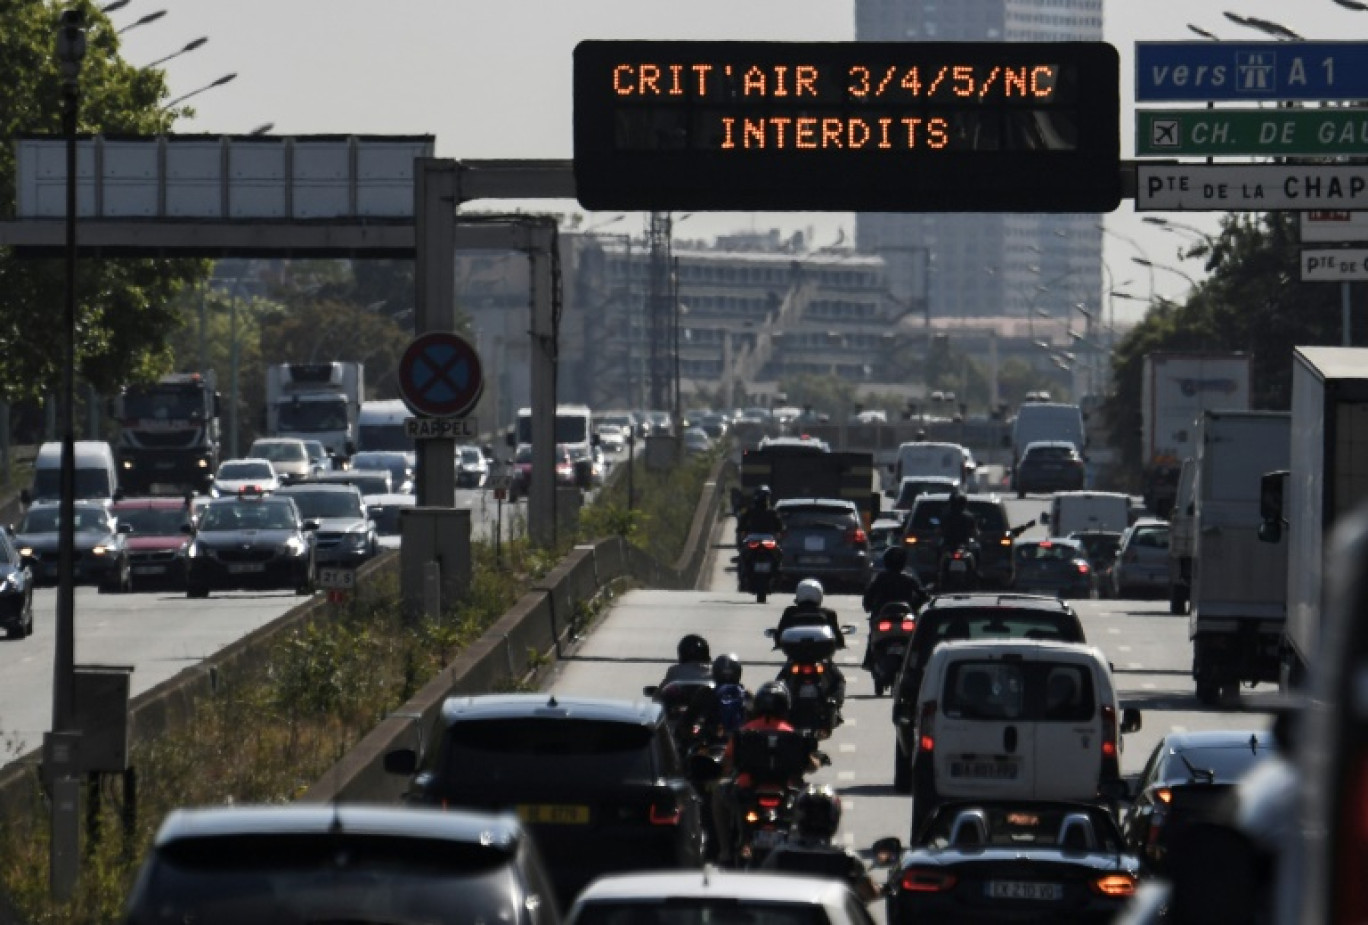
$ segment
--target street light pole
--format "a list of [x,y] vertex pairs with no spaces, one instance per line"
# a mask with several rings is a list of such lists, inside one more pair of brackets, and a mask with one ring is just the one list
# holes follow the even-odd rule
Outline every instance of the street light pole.
[[228,83],[235,79],[237,75],[236,73],[229,73],[204,86],[180,96],[163,104],[161,108],[164,110],[169,109],[183,102],[188,99],[214,88]]

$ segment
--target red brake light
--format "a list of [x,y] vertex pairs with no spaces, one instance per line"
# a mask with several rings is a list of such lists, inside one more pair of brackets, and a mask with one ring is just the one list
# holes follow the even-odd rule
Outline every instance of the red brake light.
[[778,807],[782,801],[782,797],[775,795],[762,795],[758,796],[758,802],[761,807],[768,809],[774,809]]
[[1110,706],[1103,706],[1101,710],[1103,733],[1101,746],[1103,758],[1115,760],[1118,754],[1117,741],[1117,726],[1115,709]]
[[1046,540],[1039,543],[1039,548],[1043,548],[1045,549],[1052,548],[1053,545],[1051,541]]
[[929,753],[934,751],[934,719],[936,714],[937,704],[935,700],[923,703],[918,725],[918,749],[923,752]]
[[902,621],[901,628],[903,632],[910,633],[914,632],[916,624],[914,619],[908,618]]
[[868,540],[867,535],[863,529],[857,527],[848,530],[845,536],[845,540],[849,543],[857,545],[862,545],[867,544]]
[[891,630],[893,625],[891,620],[882,620],[877,625],[877,632],[887,632]]
[[1085,575],[1089,573],[1089,567],[1088,563],[1081,561],[1077,561],[1075,565],[1078,572]]
[[654,825],[678,825],[682,817],[682,813],[678,805],[660,806],[652,803],[649,813],[649,822]]
[[956,882],[955,874],[936,868],[922,867],[910,867],[903,872],[900,883],[901,889],[911,892],[944,892],[953,888]]
[[762,547],[768,550],[773,549],[777,547],[777,542],[773,539],[766,539],[761,542]]

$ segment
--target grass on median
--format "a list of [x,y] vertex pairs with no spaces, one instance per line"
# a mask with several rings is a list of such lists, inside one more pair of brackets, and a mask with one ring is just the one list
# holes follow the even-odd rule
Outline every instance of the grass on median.
[[[538,550],[521,540],[504,543],[498,562],[491,544],[473,544],[472,590],[464,600],[440,618],[411,622],[400,617],[398,577],[392,573],[365,584],[348,604],[300,628],[278,643],[263,668],[251,677],[234,678],[196,705],[194,719],[181,729],[133,748],[130,762],[137,770],[138,820],[129,840],[122,839],[116,795],[107,789],[98,821],[101,837],[93,840],[84,835],[81,881],[74,901],[62,907],[48,899],[48,808],[35,779],[29,813],[0,822],[0,886],[30,924],[118,922],[123,903],[142,858],[167,811],[182,806],[288,802],[304,792],[383,718],[398,708],[511,606],[529,585],[552,568],[562,552]],[[615,479],[581,515],[578,541],[618,534],[668,563],[681,553],[711,460],[701,459],[667,472],[634,471],[637,506],[627,510],[625,478]],[[588,623],[594,615],[577,610],[576,619]]]

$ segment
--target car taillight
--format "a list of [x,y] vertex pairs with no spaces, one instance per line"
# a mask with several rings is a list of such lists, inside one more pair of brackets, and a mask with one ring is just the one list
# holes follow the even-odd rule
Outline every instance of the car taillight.
[[757,801],[762,808],[769,809],[775,809],[779,807],[783,798],[779,795],[763,794],[759,796]]
[[681,821],[682,811],[677,804],[664,805],[652,804],[649,811],[649,822],[654,825],[677,825]]
[[877,625],[877,632],[887,632],[891,631],[893,625],[891,620],[882,620]]
[[849,529],[845,535],[845,541],[850,544],[859,545],[866,545],[868,541],[867,533],[862,529],[857,527]]
[[1088,574],[1090,569],[1088,563],[1080,561],[1074,563],[1079,574],[1084,575]]
[[1117,730],[1116,712],[1112,706],[1102,706],[1101,713],[1103,732],[1101,746],[1103,758],[1115,761],[1118,755]]
[[914,619],[908,618],[902,621],[901,628],[904,633],[914,633],[916,624]]
[[938,868],[924,867],[911,867],[903,871],[900,882],[901,890],[912,892],[944,892],[953,888],[957,879],[954,874]]
[[937,705],[936,701],[928,701],[922,705],[921,714],[918,725],[918,747],[920,751],[927,753],[934,752],[934,721]]
[[767,550],[771,550],[777,548],[777,542],[773,539],[766,539],[761,542],[761,547]]
[[1136,879],[1129,874],[1115,873],[1100,877],[1092,881],[1090,885],[1093,890],[1099,894],[1111,897],[1128,897],[1134,895],[1136,888]]
[[916,536],[909,535],[904,537],[904,545],[915,545],[918,541]]
[[1161,788],[1155,791],[1155,797],[1161,802],[1165,804],[1170,804],[1172,801],[1172,791],[1168,788]]

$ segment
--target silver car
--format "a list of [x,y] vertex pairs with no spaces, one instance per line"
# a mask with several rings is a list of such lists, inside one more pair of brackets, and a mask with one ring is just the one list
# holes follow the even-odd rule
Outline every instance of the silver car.
[[1111,585],[1111,596],[1115,598],[1164,597],[1168,596],[1168,569],[1169,525],[1167,521],[1149,518],[1144,518],[1131,525],[1123,534],[1110,575]]

